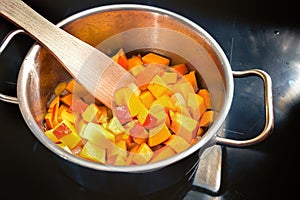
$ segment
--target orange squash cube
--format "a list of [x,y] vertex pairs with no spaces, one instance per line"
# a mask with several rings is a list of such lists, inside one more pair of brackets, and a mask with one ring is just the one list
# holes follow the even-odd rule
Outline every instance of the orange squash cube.
[[60,104],[60,97],[58,96],[56,96],[50,103],[48,107],[48,111],[47,109],[48,112],[53,112],[53,109],[56,104],[59,106]]
[[199,120],[200,118],[206,110],[206,106],[205,105],[204,100],[200,95],[193,93],[189,93],[188,95],[187,106],[190,110],[192,116],[195,120]]
[[54,128],[53,133],[57,138],[57,139],[65,145],[72,149],[73,148],[81,141],[81,139],[76,130],[75,126],[73,125],[69,122],[65,120],[64,120],[61,122]]
[[152,93],[155,98],[158,98],[164,95],[171,96],[173,93],[171,89],[164,81],[160,76],[157,75],[153,77],[153,78],[149,83],[147,87],[148,90]]
[[144,105],[145,107],[149,109],[150,106],[156,98],[152,95],[150,91],[146,90],[142,92],[139,96],[139,98]]
[[162,143],[168,139],[171,135],[169,129],[165,123],[163,123],[163,124],[154,128],[149,130],[148,146],[152,147]]
[[58,96],[66,89],[67,83],[66,82],[62,82],[60,83],[55,87],[54,92],[55,95]]
[[185,101],[186,102],[187,102],[187,98],[189,93],[195,93],[193,88],[191,84],[184,78],[182,78],[174,84],[172,88],[174,94],[177,93],[181,94]]
[[187,73],[188,73],[189,70],[188,70],[187,66],[183,63],[181,64],[177,64],[170,67],[179,73],[179,74],[183,75]]
[[212,108],[211,105],[210,93],[209,92],[207,89],[200,89],[197,94],[201,96],[204,100],[205,104],[207,108],[207,109],[211,109]]
[[146,54],[146,55],[142,57],[142,60],[144,64],[155,64],[168,65],[170,64],[170,60],[167,58],[154,53],[150,53]]
[[51,129],[46,131],[45,130],[45,134],[52,142],[56,143],[60,142],[59,141],[55,135],[53,134],[53,130],[55,129]]
[[153,154],[153,152],[149,146],[145,143],[142,143],[137,150],[137,151],[133,156],[132,161],[136,164],[146,164],[151,158]]
[[140,57],[136,56],[129,58],[128,61],[128,70],[130,70],[135,67],[138,66],[142,65],[143,63],[143,62]]
[[202,115],[202,117],[200,118],[199,125],[201,127],[207,127],[211,124],[213,120],[213,116],[214,112],[211,110],[207,111]]
[[65,89],[69,92],[80,97],[82,97],[88,94],[87,90],[82,86],[74,79],[71,79],[67,84]]
[[128,60],[125,53],[123,49],[121,48],[116,54],[112,56],[112,59],[117,63],[123,67],[124,69],[128,70]]
[[172,134],[174,135],[171,135],[169,139],[165,142],[163,143],[169,146],[177,153],[179,153],[187,149],[191,146],[190,143],[188,143],[185,139],[180,136],[176,135]]
[[70,93],[66,95],[65,95],[60,98],[60,101],[69,107],[71,106],[72,102],[73,95]]
[[166,159],[175,155],[176,155],[175,151],[170,147],[169,146],[165,146],[161,148],[156,151],[154,151],[154,153],[150,161],[149,162],[149,163],[158,162],[158,161]]
[[54,128],[53,119],[53,112],[47,112],[44,118],[45,120],[45,124],[46,122],[47,129],[53,129]]
[[195,71],[190,71],[189,73],[184,75],[183,77],[191,84],[194,90],[194,92],[198,91],[198,85],[195,73]]
[[177,135],[183,137],[189,144],[192,140],[196,135],[197,130],[198,126],[198,121],[194,119],[184,115],[182,113],[176,112],[174,113],[170,113],[171,120],[171,122],[172,120],[170,129]]
[[129,111],[132,117],[134,117],[138,115],[143,109],[146,109],[144,105],[140,100],[135,94],[132,94],[129,98],[129,100],[126,105],[127,105]]
[[153,78],[154,76],[158,74],[161,70],[158,66],[154,65],[150,65],[144,68],[146,69],[144,70],[136,76],[136,79],[134,83],[142,90],[145,90],[147,87],[149,83]]

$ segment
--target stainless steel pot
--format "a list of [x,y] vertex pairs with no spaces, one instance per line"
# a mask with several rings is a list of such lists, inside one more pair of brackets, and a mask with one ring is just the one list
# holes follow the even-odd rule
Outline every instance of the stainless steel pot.
[[[177,182],[194,170],[204,150],[213,145],[219,145],[235,147],[244,147],[258,143],[266,139],[271,132],[274,124],[271,79],[267,73],[258,69],[243,71],[232,71],[229,63],[223,51],[216,41],[201,27],[182,16],[166,10],[154,7],[142,5],[121,4],[97,7],[80,12],[65,19],[56,25],[80,39],[109,53],[112,48],[124,47],[132,50],[137,49],[130,40],[136,41],[138,48],[148,48],[168,54],[170,51],[189,61],[200,74],[211,94],[212,106],[217,113],[211,126],[200,141],[187,150],[171,158],[147,165],[127,166],[109,166],[85,160],[74,156],[63,150],[48,139],[43,132],[43,117],[46,111],[46,105],[52,93],[56,83],[68,79],[69,75],[59,63],[44,49],[38,44],[34,44],[26,56],[19,71],[17,86],[17,98],[0,94],[0,100],[18,104],[25,121],[37,139],[47,148],[51,151],[65,173],[80,184],[92,190],[141,194],[148,194],[165,188]],[[258,76],[264,80],[266,124],[263,130],[255,138],[239,141],[221,137],[222,127],[231,106],[234,90],[233,77],[243,77],[246,76]],[[18,30],[9,34],[3,41],[0,48],[2,52],[13,36],[24,31]],[[122,34],[133,31],[138,30],[138,34],[132,40],[132,34]],[[116,38],[114,43],[108,43],[112,36]]]

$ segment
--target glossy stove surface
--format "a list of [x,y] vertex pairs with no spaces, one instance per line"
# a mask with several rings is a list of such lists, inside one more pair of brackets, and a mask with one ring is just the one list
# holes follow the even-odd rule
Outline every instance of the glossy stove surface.
[[[256,68],[264,70],[271,76],[273,83],[273,92],[275,119],[275,127],[272,135],[260,144],[242,149],[225,147],[221,147],[221,167],[220,184],[217,192],[193,185],[195,174],[190,177],[183,177],[182,181],[163,191],[143,197],[138,199],[259,199],[283,198],[288,199],[297,191],[294,184],[290,184],[287,179],[296,177],[298,171],[295,163],[300,160],[297,151],[297,139],[300,128],[299,122],[300,104],[299,74],[300,66],[300,25],[295,12],[296,7],[292,1],[286,1],[280,5],[262,1],[193,1],[189,0],[183,1],[107,1],[61,0],[59,4],[49,0],[40,1],[36,0],[27,0],[26,2],[45,17],[55,23],[75,13],[92,7],[117,3],[137,3],[161,7],[173,11],[190,19],[201,26],[213,36],[223,49],[231,64],[232,70],[243,70]],[[41,198],[46,199],[111,199],[112,197],[103,193],[96,193],[89,191],[73,182],[61,172],[53,158],[52,154],[40,144],[30,131],[23,119],[17,105],[0,102],[0,118],[1,132],[0,136],[1,166],[0,164],[2,186],[0,190],[1,199],[20,199],[24,198],[33,199]],[[232,107],[226,120],[223,134],[227,137],[238,139],[244,139],[252,137],[258,134],[264,126],[263,86],[260,79],[253,77],[239,79],[234,79],[235,87]],[[0,91],[6,94],[15,95],[16,81],[20,64],[24,58],[26,53],[34,41],[25,35],[16,38],[0,57]],[[9,31],[17,29],[12,24],[0,17],[0,39],[4,37]]]

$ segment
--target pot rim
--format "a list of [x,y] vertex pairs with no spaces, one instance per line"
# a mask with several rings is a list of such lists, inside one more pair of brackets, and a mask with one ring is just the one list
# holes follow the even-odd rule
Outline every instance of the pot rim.
[[[218,132],[222,126],[230,109],[233,97],[233,90],[234,86],[232,73],[230,64],[225,54],[222,49],[212,36],[200,26],[188,19],[171,11],[153,6],[136,4],[114,4],[110,5],[106,5],[88,9],[74,14],[64,19],[56,25],[60,27],[83,17],[90,15],[109,11],[126,10],[138,10],[163,14],[180,21],[192,29],[201,34],[208,44],[209,43],[219,59],[223,68],[226,92],[225,90],[224,104],[219,113],[217,118],[205,134],[205,136],[195,144],[185,151],[163,160],[153,163],[143,165],[117,166],[107,165],[90,161],[74,156],[61,148],[48,139],[48,138],[37,124],[31,114],[28,102],[26,98],[20,98],[26,96],[26,89],[27,79],[30,71],[29,67],[24,66],[36,64],[30,61],[36,54],[40,48],[39,44],[34,44],[27,54],[20,68],[17,87],[17,94],[19,101],[20,99],[19,105],[21,112],[25,121],[31,130],[41,143],[54,153],[65,160],[79,165],[85,167],[97,170],[113,172],[126,172],[139,173],[151,171],[167,166],[179,161],[201,149],[201,147],[205,148],[207,144],[210,145],[215,143],[213,138]],[[21,73],[24,76],[20,76]]]

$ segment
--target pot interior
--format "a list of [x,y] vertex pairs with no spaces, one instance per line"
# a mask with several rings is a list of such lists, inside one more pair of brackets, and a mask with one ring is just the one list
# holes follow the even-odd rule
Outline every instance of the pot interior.
[[[199,144],[193,151],[208,141],[216,132],[223,122],[231,104],[232,90],[232,78],[230,72],[230,67],[221,49],[208,33],[198,26],[182,17],[159,9],[140,6],[118,6],[120,7],[101,8],[89,10],[70,17],[58,24],[62,28],[73,35],[110,55],[116,52],[119,48],[123,48],[127,53],[153,51],[168,57],[175,63],[184,61],[192,68],[196,69],[201,80],[201,87],[205,87],[210,91],[213,110],[217,112],[212,126],[203,138],[202,144]],[[32,48],[27,55],[21,67],[18,84],[18,96],[22,113],[27,123],[38,138],[49,147],[49,140],[43,134],[43,118],[46,111],[47,104],[52,96],[56,84],[71,77],[55,58],[43,48],[36,44]]]

